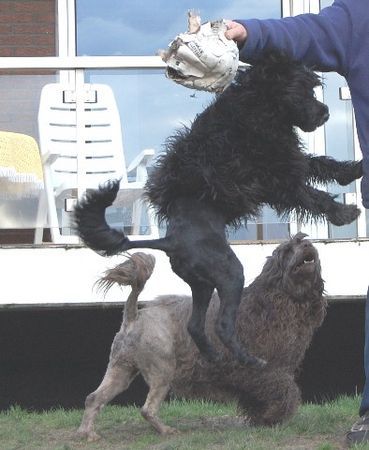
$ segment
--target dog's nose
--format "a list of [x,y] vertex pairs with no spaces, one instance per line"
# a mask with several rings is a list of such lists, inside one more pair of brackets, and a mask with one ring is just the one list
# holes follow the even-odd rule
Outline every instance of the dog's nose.
[[329,112],[329,108],[324,104],[322,102],[321,107],[322,105],[322,124],[326,122],[329,118],[330,116]]
[[323,116],[323,123],[324,123],[329,120],[330,115],[328,111],[326,111]]

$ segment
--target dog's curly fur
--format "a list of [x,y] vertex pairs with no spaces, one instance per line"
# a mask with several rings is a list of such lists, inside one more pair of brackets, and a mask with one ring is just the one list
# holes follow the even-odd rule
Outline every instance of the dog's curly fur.
[[[122,327],[115,337],[106,374],[99,388],[87,397],[85,414],[79,432],[92,440],[97,438],[94,429],[94,420],[100,408],[128,386],[138,373],[142,374],[150,389],[142,414],[161,434],[174,431],[161,422],[158,416],[160,404],[170,388],[175,396],[185,398],[204,398],[216,401],[237,401],[241,412],[254,424],[271,425],[283,422],[292,416],[300,403],[300,392],[295,380],[295,374],[301,363],[315,331],[322,323],[326,310],[326,300],[323,296],[324,283],[322,279],[319,257],[315,247],[300,232],[294,238],[279,245],[267,260],[261,273],[248,288],[244,288],[236,323],[236,331],[239,341],[247,348],[266,359],[268,363],[263,369],[257,370],[241,365],[226,351],[214,332],[216,318],[219,307],[219,298],[214,294],[207,313],[206,328],[211,342],[218,351],[224,353],[222,363],[216,365],[205,361],[199,353],[186,330],[187,321],[191,314],[191,297],[163,296],[149,303],[137,312],[136,300],[143,283],[138,290],[134,279],[136,275],[127,277],[127,271],[132,272],[132,264],[125,263],[109,271],[102,279],[103,288],[108,283],[127,284],[127,278],[131,280],[133,288],[126,305]],[[152,266],[152,255],[132,254],[134,265],[138,266],[133,273],[145,273],[140,266]]]
[[191,128],[184,128],[168,140],[167,152],[160,157],[149,177],[146,187],[146,195],[152,206],[156,208],[159,218],[168,220],[167,237],[155,240],[131,241],[122,233],[110,228],[105,221],[105,210],[115,199],[120,182],[111,182],[96,191],[90,192],[76,207],[76,224],[79,235],[88,246],[105,255],[111,255],[133,248],[153,248],[165,251],[169,257],[174,272],[191,286],[194,306],[188,326],[189,331],[199,349],[208,359],[215,360],[218,356],[210,344],[204,332],[205,315],[213,290],[217,289],[221,302],[216,328],[218,336],[240,362],[262,367],[265,362],[241,348],[234,333],[236,316],[244,282],[243,268],[227,242],[225,230],[228,224],[239,224],[242,220],[255,216],[263,205],[269,205],[282,215],[295,211],[301,220],[325,218],[335,225],[351,223],[360,214],[357,206],[337,203],[333,196],[312,186],[312,182],[347,184],[362,175],[362,163],[340,162],[325,156],[316,157],[305,153],[294,127],[307,131],[313,131],[328,119],[328,108],[316,99],[313,89],[321,83],[318,76],[311,70],[279,53],[272,52],[246,71],[240,73],[236,81],[193,121]]

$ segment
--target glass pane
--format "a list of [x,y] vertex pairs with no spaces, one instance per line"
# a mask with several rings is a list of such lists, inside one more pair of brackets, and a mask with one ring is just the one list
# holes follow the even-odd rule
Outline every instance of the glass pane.
[[[154,148],[156,155],[164,150],[165,141],[182,125],[189,125],[195,116],[203,110],[213,99],[212,94],[192,91],[176,85],[165,78],[163,71],[143,70],[139,71],[90,71],[87,76],[88,81],[108,84],[113,88],[121,116],[125,157],[127,164],[144,148]],[[187,20],[187,11],[193,7],[193,3],[187,1],[166,3],[156,2],[144,3],[140,0],[136,2],[109,0],[103,3],[98,0],[77,0],[77,51],[79,55],[155,55],[159,49],[166,48],[169,42],[180,32],[185,31]],[[240,7],[239,2],[219,0],[214,1],[202,0],[196,4],[203,21],[221,18],[251,17],[266,18],[277,18],[281,16],[281,2],[274,0],[259,2],[247,2]],[[266,208],[259,219],[238,230],[230,230],[230,239],[262,239],[283,238],[288,236],[289,224],[281,223],[272,211]]]
[[124,152],[127,165],[145,148],[153,148],[156,155],[163,151],[166,139],[183,125],[189,126],[193,118],[211,102],[213,95],[205,92],[194,91],[181,87],[165,77],[163,70],[91,70],[86,73],[85,82],[108,84],[113,90],[120,114],[122,128]]
[[320,0],[320,5],[321,9],[326,7],[332,5],[333,1],[334,0]]
[[[177,34],[186,30],[187,24],[187,11],[194,8],[194,1],[184,0],[180,2],[132,0],[76,0],[77,20],[77,55],[155,55],[159,49],[166,48],[168,44]],[[270,0],[242,2],[234,0],[199,0],[195,5],[201,16],[203,22],[220,18],[252,17],[265,18],[276,18],[281,16],[281,0]]]
[[[72,228],[73,201],[77,198],[78,181],[83,181],[85,188],[95,188],[108,179],[126,176],[121,140],[119,120],[115,120],[115,107],[109,97],[111,90],[93,86],[81,86],[83,95],[76,95],[75,84],[64,81],[67,77],[52,72],[42,74],[29,71],[22,74],[0,73],[0,84],[3,90],[3,107],[0,112],[0,243],[21,243],[43,242],[42,234],[46,229],[44,242],[50,241],[64,243],[77,241]],[[134,192],[127,190],[120,194],[125,197],[125,207],[120,211],[127,233],[146,234],[154,230],[149,226],[148,211],[135,201],[141,193],[138,189]],[[141,128],[133,130],[139,138],[137,145],[146,144],[145,139],[140,139],[145,133]],[[140,148],[132,151],[130,162],[139,152]],[[116,222],[116,212],[112,211],[112,220]],[[83,178],[78,179],[78,170],[81,170]],[[82,99],[80,106],[76,105],[76,99]],[[128,110],[124,110],[129,118],[130,110],[128,101]],[[129,135],[130,140],[136,142],[135,138]],[[134,84],[126,83],[132,89]],[[79,169],[80,161],[84,167]],[[142,95],[136,92],[138,99]],[[136,227],[132,225],[134,217]]]
[[[124,154],[127,166],[143,149],[152,148],[155,152],[155,156],[164,151],[167,138],[175,133],[178,128],[190,125],[193,118],[214,100],[214,95],[204,92],[185,89],[166,78],[162,70],[91,70],[86,73],[85,82],[107,84],[112,88],[119,109],[122,129]],[[229,229],[229,236],[231,240],[277,239],[288,238],[291,224],[281,221],[272,209],[265,207],[260,217],[237,230]],[[121,213],[111,210],[109,221],[113,226],[120,226],[121,218]],[[130,222],[129,212],[125,217],[126,227]]]
[[[43,186],[42,166],[39,151],[37,124],[37,115],[40,92],[43,85],[55,79],[56,75],[52,72],[42,71],[32,72],[28,70],[17,71],[11,70],[0,70],[1,105],[0,116],[0,243],[28,243],[33,242],[39,196]],[[56,56],[56,31],[57,9],[55,0],[14,0],[0,2],[1,31],[0,56],[7,57],[33,57]]]
[[[176,129],[184,125],[189,127],[192,119],[212,101],[214,95],[204,92],[195,92],[184,88],[174,83],[166,78],[163,70],[91,70],[86,73],[85,81],[89,83],[96,83],[110,86],[113,91],[120,115],[125,163],[127,167],[139,153],[145,149],[153,149],[156,156],[165,150],[165,142],[167,138],[175,133]],[[107,219],[112,226],[121,227],[123,218],[123,225],[128,231],[132,216],[132,210],[127,208],[117,210],[112,208],[108,212]],[[143,217],[140,232],[146,234],[147,220]]]
[[[354,134],[352,115],[352,104],[350,100],[340,100],[340,87],[347,87],[347,83],[343,77],[335,73],[326,73],[324,76],[324,101],[328,106],[330,110],[330,118],[325,125],[326,154],[333,157],[338,160],[354,160],[354,149],[353,132]],[[341,227],[329,224],[329,238],[351,238],[357,236],[357,220],[352,223]],[[337,196],[337,201],[345,202],[345,194],[350,193],[356,193],[356,188],[355,181],[346,186],[341,186],[335,183],[328,186],[328,191]]]
[[1,243],[24,242],[33,242],[33,230],[27,234],[23,231],[18,233],[8,230],[34,229],[36,225],[38,203],[40,195],[43,190],[43,177],[38,136],[37,114],[41,89],[45,84],[56,80],[57,75],[53,73],[45,74],[26,72],[20,74],[8,72],[0,72],[0,78],[2,105],[0,112],[0,237]]

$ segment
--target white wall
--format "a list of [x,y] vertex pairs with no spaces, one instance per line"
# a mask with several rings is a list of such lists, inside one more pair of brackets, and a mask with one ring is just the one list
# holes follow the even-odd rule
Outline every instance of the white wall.
[[[79,247],[67,248],[53,246],[42,248],[0,248],[1,281],[0,304],[50,304],[102,302],[103,298],[92,289],[94,283],[103,271],[123,261],[123,256],[104,258],[85,248]],[[327,294],[331,296],[365,296],[369,282],[369,240],[328,242],[320,241],[315,243],[320,255]],[[171,271],[168,259],[162,252],[147,250],[155,255],[157,263],[154,272],[141,296],[141,300],[150,300],[160,294],[190,294],[188,286]],[[246,282],[248,285],[260,271],[267,256],[271,254],[277,244],[257,243],[258,244],[234,245],[233,248],[245,267]],[[108,302],[125,300],[129,287],[122,291],[118,288],[113,288],[104,300]]]

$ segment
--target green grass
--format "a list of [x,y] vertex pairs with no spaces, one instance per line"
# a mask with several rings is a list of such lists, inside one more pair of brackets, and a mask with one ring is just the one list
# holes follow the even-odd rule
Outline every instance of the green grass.
[[[76,436],[75,432],[81,420],[82,411],[58,409],[41,413],[27,412],[16,406],[0,414],[0,450],[78,450],[82,449],[97,450],[207,450],[265,450],[278,449],[301,450],[336,450],[345,448],[345,433],[356,419],[360,397],[342,397],[335,401],[321,405],[306,404],[301,407],[296,415],[289,423],[271,428],[257,427],[251,428],[238,419],[235,405],[222,405],[203,402],[192,402],[172,401],[163,405],[160,416],[167,424],[177,428],[179,434],[159,437],[140,415],[138,408],[130,407],[107,406],[98,417],[95,428],[103,437],[99,442],[87,443]],[[369,450],[369,445],[362,445],[355,448]]]

